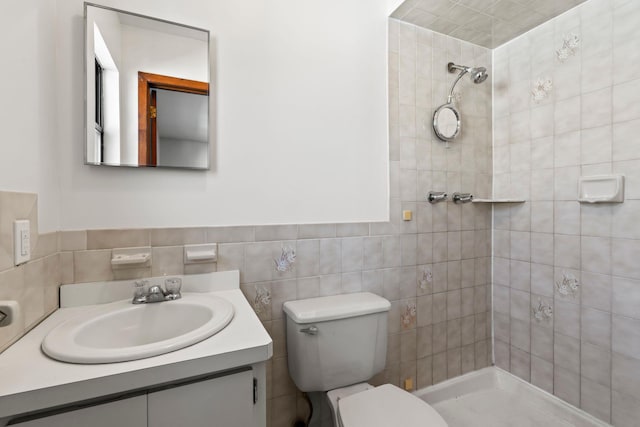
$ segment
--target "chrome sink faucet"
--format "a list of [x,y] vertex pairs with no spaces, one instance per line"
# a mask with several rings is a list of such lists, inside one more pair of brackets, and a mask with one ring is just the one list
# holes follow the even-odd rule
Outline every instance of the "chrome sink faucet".
[[132,300],[132,304],[154,303],[159,302],[175,300],[181,298],[181,290],[182,282],[180,278],[169,278],[165,280],[165,289],[158,285],[150,285],[149,280],[140,280],[134,282],[134,295]]

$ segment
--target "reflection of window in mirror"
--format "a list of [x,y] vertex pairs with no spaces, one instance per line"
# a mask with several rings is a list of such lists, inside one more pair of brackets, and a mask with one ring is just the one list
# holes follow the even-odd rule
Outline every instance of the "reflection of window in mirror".
[[104,158],[104,152],[103,135],[104,131],[103,120],[103,68],[97,58],[95,58],[95,146],[99,148],[99,161],[102,162]]
[[119,71],[114,58],[114,43],[110,43],[110,47],[97,24],[93,24],[94,29],[95,77],[95,119],[96,127],[93,147],[88,147],[88,160],[95,164],[119,164],[120,152],[120,110],[119,103],[120,94]]

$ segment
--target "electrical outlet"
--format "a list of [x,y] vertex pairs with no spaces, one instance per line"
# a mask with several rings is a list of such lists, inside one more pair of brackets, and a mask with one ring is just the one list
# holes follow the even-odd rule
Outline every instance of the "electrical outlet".
[[17,301],[8,301],[0,301],[0,327],[4,327],[9,326],[17,321],[17,322],[21,322],[21,318],[20,309],[19,305]]

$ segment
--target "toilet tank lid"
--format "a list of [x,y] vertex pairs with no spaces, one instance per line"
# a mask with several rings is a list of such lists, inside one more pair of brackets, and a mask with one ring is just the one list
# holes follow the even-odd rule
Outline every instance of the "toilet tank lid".
[[283,306],[284,311],[295,323],[307,323],[333,320],[389,311],[390,307],[390,302],[384,298],[368,292],[336,295],[299,300],[285,302]]

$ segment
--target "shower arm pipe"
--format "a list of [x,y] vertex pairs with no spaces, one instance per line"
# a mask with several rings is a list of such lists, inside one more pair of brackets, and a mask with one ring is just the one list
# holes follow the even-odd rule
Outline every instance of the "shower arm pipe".
[[462,70],[459,74],[455,80],[452,85],[447,99],[447,104],[451,104],[453,97],[453,92],[456,85],[461,78],[468,72],[467,70],[462,68],[455,65],[453,65],[449,67],[451,68],[462,69]]
[[447,68],[450,73],[455,73],[457,69],[461,71],[453,83],[448,98],[449,105],[453,99],[453,91],[456,85],[459,81],[465,74],[469,73],[472,81],[477,84],[485,81],[488,75],[485,68],[483,67],[474,68],[470,67],[457,65],[452,62],[447,64]]

